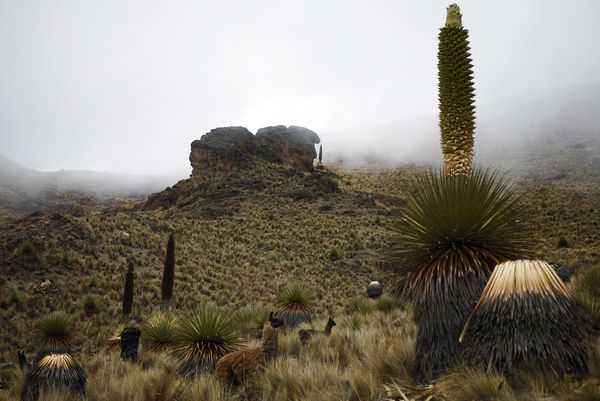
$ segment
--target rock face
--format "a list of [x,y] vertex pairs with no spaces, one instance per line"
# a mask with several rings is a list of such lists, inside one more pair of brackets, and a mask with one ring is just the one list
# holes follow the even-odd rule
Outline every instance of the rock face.
[[212,173],[216,171],[227,172],[239,169],[246,169],[252,166],[252,159],[260,158],[271,162],[290,165],[305,171],[313,171],[313,161],[317,156],[314,145],[320,143],[320,139],[316,133],[306,128],[293,126],[287,127],[280,125],[258,129],[256,136],[243,127],[228,127],[216,128],[191,143],[190,161],[192,166],[192,177],[202,176],[208,172]]

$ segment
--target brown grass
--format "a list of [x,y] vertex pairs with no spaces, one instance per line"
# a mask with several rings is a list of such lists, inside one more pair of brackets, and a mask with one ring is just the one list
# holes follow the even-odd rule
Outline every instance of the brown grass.
[[[16,221],[18,217],[0,209],[0,268],[4,272],[0,286],[0,362],[16,362],[16,349],[25,349],[30,357],[38,350],[27,338],[38,318],[56,310],[67,312],[78,324],[73,353],[89,375],[87,393],[90,400],[176,399],[186,399],[235,400],[238,394],[226,394],[208,377],[202,376],[190,382],[177,377],[165,357],[142,352],[139,366],[120,362],[117,350],[105,347],[119,321],[122,289],[128,258],[133,258],[136,268],[136,287],[130,324],[139,324],[161,309],[160,286],[164,256],[164,240],[171,230],[178,234],[174,291],[170,308],[181,315],[209,301],[233,311],[246,305],[260,302],[272,308],[281,289],[293,282],[300,282],[316,294],[315,316],[320,319],[332,314],[340,319],[330,338],[317,337],[302,349],[296,331],[280,335],[280,357],[267,369],[260,383],[265,399],[276,399],[285,393],[303,399],[377,399],[384,396],[383,382],[406,383],[413,362],[414,330],[410,313],[397,309],[388,314],[368,310],[359,315],[343,314],[351,298],[364,297],[369,281],[380,280],[389,289],[388,272],[378,269],[379,256],[385,247],[386,221],[404,204],[403,199],[414,178],[415,166],[392,170],[353,171],[335,170],[342,192],[297,201],[288,194],[305,187],[302,176],[284,176],[263,171],[250,178],[263,181],[265,188],[223,199],[197,201],[199,205],[209,203],[214,207],[231,208],[230,213],[209,220],[192,205],[180,210],[140,211],[127,207],[116,210],[87,201],[70,212],[46,213]],[[536,257],[565,264],[575,271],[600,265],[600,187],[587,182],[520,179],[539,243]],[[33,243],[40,261],[13,252],[23,239]],[[100,308],[95,314],[85,313],[80,301],[87,295],[98,297]],[[6,391],[0,391],[0,400],[17,399],[21,377]],[[564,234],[569,240],[569,248],[556,248],[556,238]],[[19,303],[5,302],[13,290],[19,294]],[[44,280],[51,280],[54,290],[39,288]],[[340,260],[330,259],[330,248],[339,250]],[[373,202],[366,194],[374,194]]]

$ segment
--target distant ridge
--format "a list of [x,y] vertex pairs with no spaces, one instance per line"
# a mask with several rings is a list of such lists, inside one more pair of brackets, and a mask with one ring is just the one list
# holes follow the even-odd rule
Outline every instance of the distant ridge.
[[23,212],[42,210],[50,206],[54,207],[53,202],[66,196],[87,197],[130,198],[143,198],[149,194],[160,190],[183,177],[172,174],[141,176],[84,170],[63,170],[52,172],[43,172],[27,168],[0,154],[0,207],[6,207],[12,210]]

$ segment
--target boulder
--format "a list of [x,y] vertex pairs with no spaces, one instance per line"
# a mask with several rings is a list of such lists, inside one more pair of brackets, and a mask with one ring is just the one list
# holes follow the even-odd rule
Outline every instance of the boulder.
[[191,143],[191,152],[189,158],[193,169],[192,175],[202,174],[204,172],[218,170],[226,172],[241,168],[249,168],[251,161],[251,157],[254,152],[254,135],[244,127],[224,127],[220,128],[216,128]]
[[383,291],[384,287],[377,281],[373,281],[368,285],[367,289],[367,293],[368,297],[372,299],[376,299],[380,297],[383,293]]
[[229,173],[234,170],[251,168],[254,157],[271,162],[288,165],[305,171],[313,171],[313,161],[317,156],[314,144],[320,143],[320,139],[316,133],[306,128],[295,126],[286,127],[282,125],[260,128],[255,136],[243,127],[228,127],[216,128],[191,143],[190,162],[192,166],[192,177],[203,176],[217,172]]
[[314,145],[320,143],[320,139],[317,134],[306,128],[294,126],[287,127],[280,125],[258,129],[256,134],[257,152],[260,156],[270,161],[287,164],[300,169],[308,171],[312,171],[313,167],[313,161],[317,156],[316,150]]

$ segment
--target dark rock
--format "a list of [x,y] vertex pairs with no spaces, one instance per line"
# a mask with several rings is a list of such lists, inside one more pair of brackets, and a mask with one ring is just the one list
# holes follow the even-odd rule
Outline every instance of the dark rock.
[[244,127],[223,127],[214,129],[202,136],[200,140],[196,140],[191,143],[191,152],[189,158],[193,169],[192,176],[199,175],[216,170],[227,172],[240,168],[248,168],[251,164],[251,157],[254,152],[254,135]]
[[554,262],[549,262],[548,264],[550,265],[564,283],[566,283],[570,282],[571,278],[571,273],[568,267],[559,264]]
[[193,141],[191,145],[190,161],[192,166],[192,177],[212,175],[216,172],[228,173],[240,169],[246,169],[252,167],[252,158],[259,158],[275,163],[286,164],[305,171],[313,171],[313,161],[317,156],[314,145],[320,142],[318,135],[312,131],[302,127],[292,126],[288,128],[282,125],[260,128],[255,136],[243,127],[226,127],[213,129],[198,140]]
[[367,289],[367,293],[368,297],[372,299],[376,299],[380,297],[383,293],[383,291],[384,287],[377,281],[373,281],[368,285]]
[[263,158],[270,161],[278,163],[285,163],[306,171],[312,171],[313,167],[313,161],[317,156],[314,145],[321,142],[317,134],[312,131],[302,127],[292,126],[288,128],[281,125],[279,126],[268,127],[259,129],[256,135],[257,153]]

